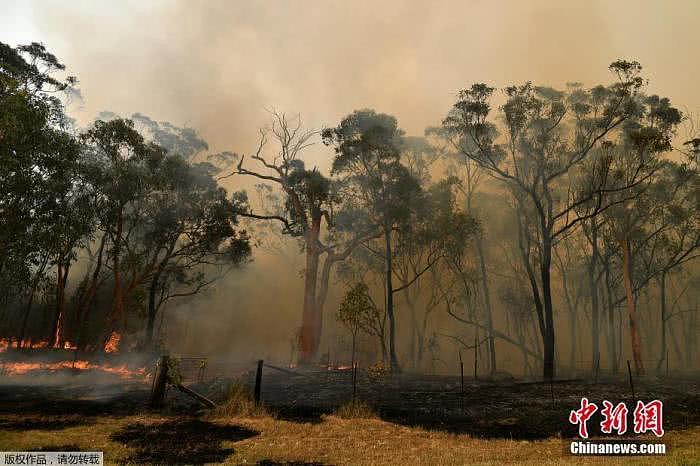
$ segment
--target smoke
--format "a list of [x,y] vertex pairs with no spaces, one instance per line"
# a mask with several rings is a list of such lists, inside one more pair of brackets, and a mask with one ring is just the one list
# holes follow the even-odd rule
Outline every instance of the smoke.
[[694,43],[695,20],[700,6],[691,1],[663,5],[656,2],[491,2],[324,2],[238,2],[212,1],[197,6],[189,2],[66,3],[53,1],[32,4],[30,24],[80,79],[86,100],[80,116],[89,119],[105,108],[124,115],[138,112],[197,128],[216,149],[250,150],[255,143],[257,128],[268,121],[265,109],[273,106],[289,112],[300,112],[311,126],[331,125],[356,108],[370,107],[396,115],[409,134],[419,134],[442,117],[457,90],[477,80],[501,85],[528,80],[562,86],[567,81],[599,82],[607,80],[607,64],[621,56],[640,60],[652,78],[652,87],[676,94],[670,97],[697,109],[700,99],[694,80],[700,65],[677,51]]
[[[667,3],[647,1],[465,1],[412,2],[390,1],[256,1],[66,2],[54,0],[16,6],[0,19],[0,29],[11,37],[1,39],[15,44],[39,40],[66,63],[68,70],[79,78],[83,100],[69,109],[83,126],[103,110],[125,115],[140,112],[153,118],[196,129],[214,152],[229,150],[248,154],[256,148],[259,128],[269,123],[269,108],[300,114],[307,128],[331,126],[355,109],[368,107],[395,115],[408,134],[419,135],[442,119],[460,89],[480,80],[499,87],[528,80],[560,87],[571,80],[592,84],[609,81],[607,65],[618,57],[636,59],[644,65],[651,92],[659,92],[691,110],[700,108],[700,62],[692,55],[700,4],[691,0]],[[295,241],[288,241],[292,262],[258,249],[254,263],[241,267],[207,293],[205,300],[185,303],[166,309],[166,334],[185,353],[207,354],[215,350],[248,357],[273,355],[279,359],[288,358],[289,342],[299,324],[301,303],[301,267]],[[307,166],[329,169],[331,152],[318,143],[307,152]],[[332,336],[333,312],[339,290],[335,287],[325,313],[326,328]],[[229,190],[252,186],[235,177],[225,183]]]

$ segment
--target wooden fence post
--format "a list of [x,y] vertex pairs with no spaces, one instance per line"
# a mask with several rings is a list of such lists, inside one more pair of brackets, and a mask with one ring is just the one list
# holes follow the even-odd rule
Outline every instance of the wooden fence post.
[[477,372],[478,364],[478,343],[476,335],[475,334],[474,343],[474,379],[477,380],[478,378],[478,370]]
[[152,406],[161,406],[164,401],[166,387],[168,376],[168,370],[169,366],[168,362],[169,358],[168,355],[163,355],[160,360],[154,379],[150,402]]
[[630,362],[631,361],[627,360],[628,373],[630,386],[632,391],[632,395],[633,401],[636,399],[633,382],[632,374],[631,369]]
[[264,361],[262,360],[258,360],[257,365],[256,377],[255,381],[254,394],[254,399],[255,405],[259,405],[261,398],[261,385],[262,373]]
[[596,355],[595,368],[594,381],[597,385],[598,382],[600,366],[600,353],[599,351]]
[[460,366],[461,386],[461,394],[464,394],[464,365],[462,360],[461,351],[461,350],[458,351],[459,357]]
[[352,395],[353,404],[356,400],[356,395],[357,375],[357,361],[353,361],[352,375],[353,391],[353,397]]

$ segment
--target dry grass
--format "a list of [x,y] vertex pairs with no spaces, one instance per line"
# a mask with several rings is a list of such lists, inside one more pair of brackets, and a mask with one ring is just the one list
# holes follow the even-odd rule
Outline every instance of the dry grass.
[[345,419],[369,419],[378,418],[377,414],[371,406],[365,402],[360,400],[353,400],[339,407],[336,411],[335,415],[340,418]]
[[[5,415],[0,426],[0,450],[32,450],[49,447],[76,446],[83,450],[103,450],[107,463],[143,463],[145,458],[159,458],[159,454],[173,450],[182,451],[181,462],[196,463],[197,456],[188,455],[187,451],[203,451],[212,455],[222,455],[226,464],[253,464],[265,460],[276,462],[304,462],[341,465],[413,465],[514,464],[700,464],[700,428],[669,432],[663,439],[669,450],[665,457],[593,458],[572,457],[566,451],[567,441],[555,438],[540,441],[490,440],[402,426],[375,419],[345,419],[335,416],[326,416],[318,423],[297,423],[278,420],[271,417],[242,417],[213,421],[194,445],[191,436],[180,418],[149,414],[119,417],[99,416],[84,424],[67,423],[65,428],[47,428],[49,419],[35,419],[24,428],[4,428],[13,421]],[[222,436],[214,438],[205,432],[229,424],[244,432],[251,432],[233,439],[224,429]],[[148,433],[152,441],[126,444],[121,439],[136,431]],[[20,421],[29,421],[26,417],[17,416]]]
[[247,387],[239,383],[235,383],[230,387],[225,401],[217,406],[212,413],[211,416],[215,418],[246,417],[254,417],[269,416],[270,412],[262,405],[256,405]]

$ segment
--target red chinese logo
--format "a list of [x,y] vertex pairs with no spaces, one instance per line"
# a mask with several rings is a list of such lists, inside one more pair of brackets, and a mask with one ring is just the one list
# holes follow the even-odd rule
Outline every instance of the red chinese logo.
[[[663,424],[663,403],[657,399],[647,403],[638,400],[633,415],[634,433],[641,434],[652,431],[657,437],[662,437],[664,433]],[[621,402],[616,405],[604,399],[601,414],[603,419],[600,423],[601,433],[610,434],[614,431],[619,435],[627,433],[627,418],[629,411],[625,403]],[[577,410],[572,410],[569,415],[569,422],[578,426],[578,436],[585,439],[589,437],[587,423],[598,410],[598,406],[584,397],[581,401],[581,407]]]
[[662,424],[663,410],[663,403],[657,399],[645,404],[641,401],[638,401],[634,413],[634,433],[644,433],[648,431],[651,431],[658,437],[664,436],[664,432]]
[[582,438],[588,438],[587,422],[590,418],[599,408],[593,403],[589,403],[587,398],[581,398],[581,408],[578,410],[570,412],[569,419],[570,423],[579,425],[579,436]]
[[627,430],[627,418],[628,410],[625,404],[621,402],[613,409],[613,404],[605,399],[603,403],[604,408],[600,411],[604,418],[600,425],[601,427],[601,432],[609,434],[614,430],[620,435],[624,434]]

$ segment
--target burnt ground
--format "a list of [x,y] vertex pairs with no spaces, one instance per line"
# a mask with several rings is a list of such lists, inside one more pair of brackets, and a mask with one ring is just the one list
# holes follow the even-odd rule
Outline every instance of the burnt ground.
[[[129,461],[137,463],[218,462],[230,456],[234,450],[222,442],[235,442],[258,436],[258,432],[245,427],[212,423],[202,416],[207,411],[176,390],[168,390],[167,407],[156,412],[148,407],[150,384],[115,380],[110,383],[95,384],[88,377],[61,375],[60,383],[46,384],[35,378],[7,377],[0,381],[0,436],[4,432],[56,431],[83,426],[90,429],[105,417],[116,419],[124,418],[125,424],[109,435],[110,440],[129,448]],[[567,422],[570,410],[577,409],[583,395],[600,406],[603,399],[614,402],[625,401],[630,408],[634,405],[631,391],[626,378],[611,379],[595,383],[584,381],[562,381],[551,384],[514,381],[493,382],[466,380],[463,394],[459,377],[449,376],[405,375],[371,379],[359,373],[357,397],[371,406],[381,419],[397,424],[453,433],[468,434],[476,438],[537,440],[552,437],[574,437],[577,428]],[[349,371],[316,371],[285,373],[266,368],[263,375],[262,396],[264,404],[280,419],[294,422],[315,423],[349,401],[352,395],[351,375]],[[635,379],[635,398],[647,401],[658,398],[664,402],[664,429],[671,431],[700,425],[700,384],[695,380],[680,378],[663,379],[649,377]],[[254,375],[249,373],[236,380],[221,379],[189,386],[216,400],[221,400],[229,384],[238,382],[252,386]],[[71,450],[76,445],[58,443],[42,446],[44,450]],[[591,435],[597,435],[598,418],[588,423]],[[150,421],[132,421],[142,415],[150,416]],[[631,413],[628,425],[632,425]]]
[[[634,402],[628,380],[624,377],[612,378],[596,383],[585,381],[526,382],[513,380],[496,382],[466,380],[462,394],[460,378],[455,376],[404,375],[387,377],[377,380],[358,374],[357,398],[369,404],[383,420],[400,424],[469,435],[482,438],[506,438],[532,440],[555,436],[574,437],[578,428],[567,422],[570,411],[579,408],[581,397],[586,397],[601,408],[603,399],[613,403],[626,402],[629,409],[628,427],[633,425],[632,415],[636,400],[650,401],[656,398],[664,402],[663,424],[666,431],[700,425],[700,384],[697,380],[680,378],[664,379],[650,377],[636,378]],[[316,372],[296,375],[265,369],[262,386],[262,400],[280,418],[293,421],[318,422],[323,414],[330,414],[353,397],[350,371]],[[589,423],[589,431],[595,435],[599,433],[599,421]],[[252,387],[253,380],[250,376],[242,380]]]

